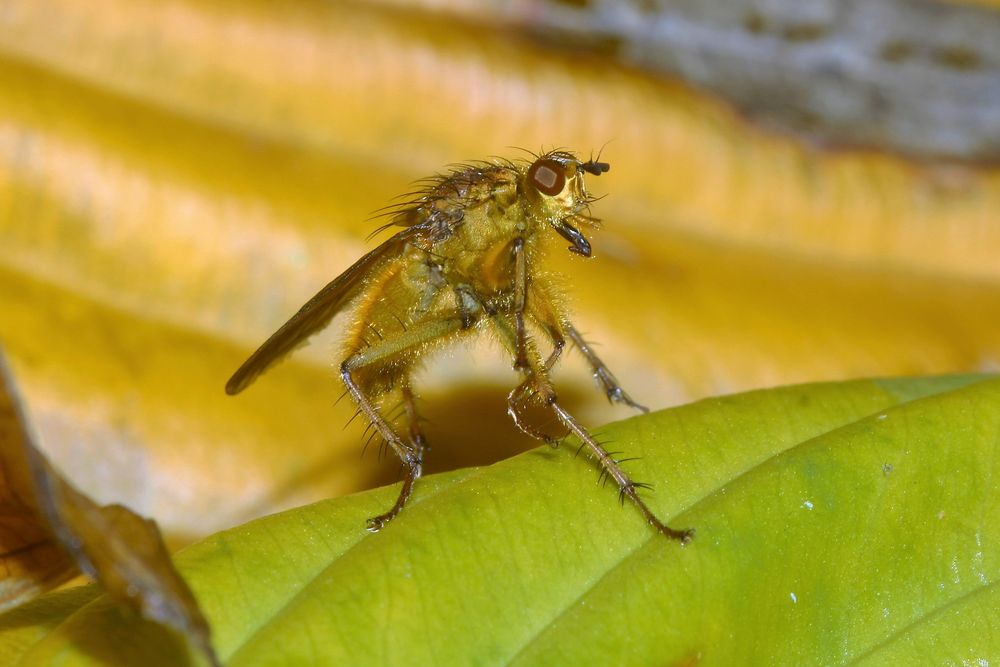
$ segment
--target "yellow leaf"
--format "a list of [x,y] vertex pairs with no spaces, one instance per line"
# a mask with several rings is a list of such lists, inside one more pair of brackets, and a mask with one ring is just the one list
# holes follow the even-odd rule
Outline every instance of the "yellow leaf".
[[[49,454],[86,490],[103,501],[122,500],[158,518],[173,538],[182,541],[259,514],[395,479],[396,465],[360,459],[361,428],[342,429],[352,412],[330,367],[339,361],[329,338],[318,340],[239,399],[226,399],[221,386],[243,358],[314,292],[364,252],[368,213],[448,162],[513,152],[506,146],[600,148],[612,166],[594,211],[606,224],[593,238],[595,260],[556,259],[582,326],[632,395],[655,408],[714,393],[806,380],[989,369],[1000,363],[1000,175],[995,167],[923,164],[876,152],[816,150],[752,127],[722,104],[677,83],[660,81],[611,61],[567,52],[438,14],[309,1],[294,5],[228,1],[14,0],[5,5],[0,42],[0,199],[0,298],[5,337]],[[503,395],[517,379],[494,349],[445,356],[429,365],[422,392],[430,415],[431,469],[486,462],[528,446],[505,421]],[[577,361],[557,377],[557,388],[591,424],[614,417]]]

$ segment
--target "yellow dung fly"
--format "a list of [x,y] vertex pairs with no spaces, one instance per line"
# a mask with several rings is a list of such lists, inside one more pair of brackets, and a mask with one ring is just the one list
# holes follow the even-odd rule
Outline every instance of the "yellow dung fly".
[[[599,385],[610,400],[647,411],[629,396],[570,321],[563,298],[544,266],[547,242],[556,234],[569,242],[569,252],[590,258],[591,245],[580,229],[597,225],[589,210],[594,199],[586,189],[585,175],[598,176],[609,171],[610,165],[595,159],[581,160],[568,151],[556,150],[519,162],[499,159],[465,165],[426,180],[414,199],[386,210],[390,226],[403,228],[357,261],[311,299],[237,370],[225,387],[228,394],[240,393],[262,372],[326,326],[345,308],[354,313],[339,370],[344,385],[359,409],[403,463],[406,472],[398,498],[389,511],[368,520],[368,530],[379,531],[402,510],[421,474],[426,445],[418,420],[411,380],[420,361],[431,349],[478,332],[489,331],[510,355],[523,381],[508,395],[508,412],[519,429],[554,446],[559,439],[527,423],[525,409],[533,403],[543,406],[590,450],[605,474],[660,533],[686,543],[693,531],[671,529],[654,515],[636,492],[647,485],[631,480],[619,463],[560,403],[549,376],[567,341],[572,341],[588,362]],[[405,425],[400,429],[382,408],[389,396],[397,394],[405,407]],[[539,349],[538,340],[549,349],[546,355]]]

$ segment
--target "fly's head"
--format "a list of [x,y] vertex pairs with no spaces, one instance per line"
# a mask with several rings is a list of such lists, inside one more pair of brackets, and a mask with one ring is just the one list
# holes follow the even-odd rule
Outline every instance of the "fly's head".
[[610,164],[592,159],[585,162],[565,151],[554,151],[538,157],[528,168],[524,175],[523,190],[528,198],[531,215],[549,225],[572,244],[567,248],[573,253],[586,257],[591,257],[591,246],[580,230],[580,226],[596,226],[597,220],[589,215],[589,204],[595,199],[586,191],[585,174],[597,176],[610,170]]

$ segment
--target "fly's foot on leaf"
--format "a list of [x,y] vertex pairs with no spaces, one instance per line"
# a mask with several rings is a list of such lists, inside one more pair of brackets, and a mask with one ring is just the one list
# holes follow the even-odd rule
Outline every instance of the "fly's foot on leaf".
[[695,529],[691,528],[692,529],[686,529],[679,531],[672,531],[677,534],[676,540],[677,538],[680,542],[681,546],[687,545],[694,537],[696,533]]
[[659,522],[656,522],[655,526],[660,533],[669,538],[678,541],[682,547],[691,542],[695,535],[695,528],[678,530],[671,528]]
[[[678,541],[683,546],[689,543],[695,535],[694,529],[674,529],[662,522],[649,508],[636,493],[636,489],[652,489],[650,485],[629,480],[625,480],[619,488],[619,497],[622,502],[627,498],[635,504],[645,517],[648,523],[667,538]],[[618,464],[612,459],[612,463]]]
[[394,516],[391,512],[384,514],[369,518],[366,522],[366,530],[372,533],[376,533],[382,530]]

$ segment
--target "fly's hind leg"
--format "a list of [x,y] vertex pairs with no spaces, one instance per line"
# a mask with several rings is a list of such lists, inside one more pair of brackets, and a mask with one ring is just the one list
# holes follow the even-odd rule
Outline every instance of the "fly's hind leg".
[[588,361],[594,376],[611,402],[619,402],[645,413],[649,412],[648,408],[634,401],[624,390],[615,377],[604,363],[597,355],[575,327],[570,323],[566,322],[563,326],[567,335],[573,342]]
[[416,397],[409,383],[406,383],[401,389],[411,442],[419,451],[422,454],[429,449],[420,424],[421,420],[416,409]]
[[367,527],[370,532],[377,532],[399,514],[411,494],[415,483],[422,471],[424,448],[423,438],[413,411],[412,394],[406,385],[403,390],[404,399],[407,403],[407,413],[411,414],[410,425],[411,443],[404,440],[384,417],[358,382],[358,375],[367,372],[378,373],[381,364],[390,362],[393,358],[467,328],[462,314],[450,313],[440,317],[429,319],[412,326],[399,335],[388,337],[353,354],[343,362],[340,369],[342,380],[358,407],[398,456],[406,470],[399,496],[389,511],[368,520]]
[[409,431],[410,441],[403,446],[409,445],[406,457],[401,457],[405,470],[403,482],[397,499],[389,511],[367,520],[367,529],[371,532],[377,532],[400,513],[412,493],[416,481],[421,476],[424,455],[428,448],[420,424],[419,417],[416,412],[415,398],[409,383],[405,383],[401,389]]

